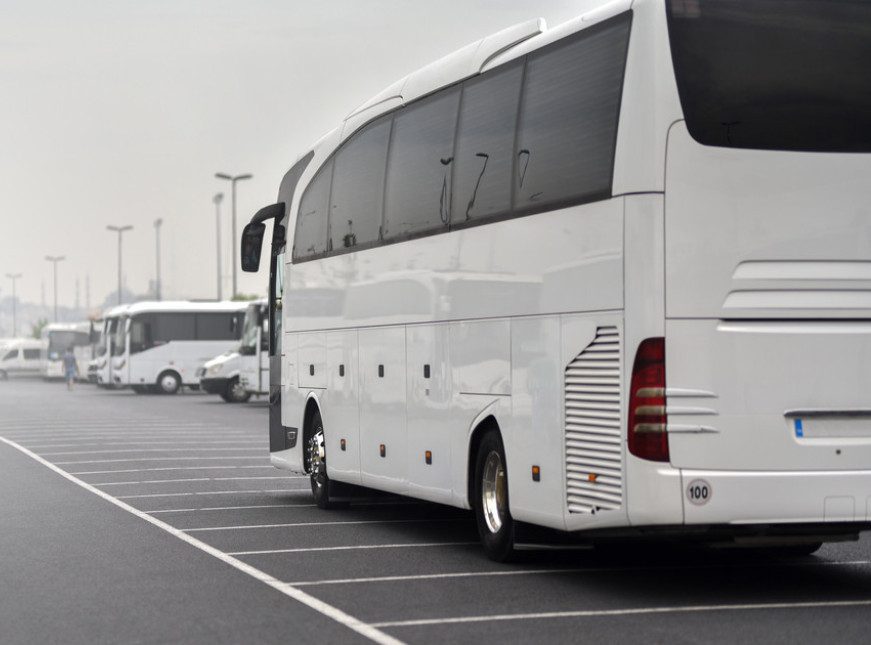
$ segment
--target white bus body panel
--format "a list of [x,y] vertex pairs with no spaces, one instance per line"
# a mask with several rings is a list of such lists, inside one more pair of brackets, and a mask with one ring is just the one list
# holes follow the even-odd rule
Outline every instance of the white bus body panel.
[[871,317],[870,156],[732,150],[700,146],[690,138],[682,121],[674,126],[669,137],[666,202],[666,330],[668,421],[671,464],[682,469],[685,488],[693,479],[707,482],[711,498],[699,506],[685,489],[687,523],[865,521],[871,492]]
[[180,341],[172,342],[134,354],[128,365],[127,385],[151,385],[156,383],[160,374],[167,370],[177,372],[184,386],[199,385],[197,370],[214,357],[227,352],[238,346],[238,340],[219,340],[217,341]]

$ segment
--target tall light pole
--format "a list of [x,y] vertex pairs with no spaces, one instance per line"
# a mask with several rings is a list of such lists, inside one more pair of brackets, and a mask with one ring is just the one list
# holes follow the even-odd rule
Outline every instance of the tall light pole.
[[57,263],[64,260],[66,256],[46,256],[45,259],[53,263],[54,267],[54,322],[58,322],[57,309]]
[[214,177],[231,181],[232,217],[231,221],[232,241],[232,296],[234,300],[237,295],[237,260],[236,256],[237,252],[236,231],[236,182],[242,180],[249,179],[254,176],[250,174],[246,174],[234,176],[222,173],[216,173]]
[[156,300],[161,301],[161,289],[160,266],[160,238],[159,234],[163,219],[159,218],[154,221],[156,241],[156,280],[155,284]]
[[223,193],[217,193],[213,198],[216,208],[216,226],[217,260],[217,297],[218,301],[222,301],[221,248],[220,221],[220,205],[223,199]]
[[118,233],[118,305],[122,304],[122,236],[123,232],[133,229],[133,225],[128,225],[120,227],[110,226],[107,226],[107,230],[113,231]]
[[7,273],[6,277],[12,280],[12,295],[13,317],[13,337],[17,337],[16,301],[16,280],[23,275],[19,273],[15,274],[11,274]]

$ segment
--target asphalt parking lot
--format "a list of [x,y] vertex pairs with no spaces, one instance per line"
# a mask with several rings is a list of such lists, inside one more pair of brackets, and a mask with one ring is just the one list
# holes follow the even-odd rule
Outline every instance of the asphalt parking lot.
[[504,565],[487,561],[477,541],[473,517],[464,511],[402,498],[384,498],[326,512],[313,506],[308,480],[271,467],[269,459],[265,403],[225,404],[219,397],[193,393],[170,396],[146,396],[79,385],[69,394],[62,385],[33,379],[0,382],[0,488],[2,495],[0,606],[4,643],[183,643],[294,642],[467,643],[590,642],[785,643],[864,642],[871,627],[871,536],[857,542],[827,545],[811,557],[791,558],[742,553],[635,547],[608,551],[540,549],[524,552],[516,563]]

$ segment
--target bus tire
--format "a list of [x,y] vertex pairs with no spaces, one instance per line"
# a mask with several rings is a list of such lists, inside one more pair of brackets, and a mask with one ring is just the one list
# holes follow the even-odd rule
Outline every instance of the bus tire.
[[228,403],[242,403],[247,401],[251,398],[251,393],[245,389],[238,377],[235,377],[230,380],[226,389],[220,396]]
[[498,430],[490,429],[482,438],[475,461],[474,504],[478,532],[485,552],[490,559],[499,562],[505,562],[511,559],[514,553],[515,535],[515,523],[509,512],[507,468],[503,444]]
[[327,466],[324,429],[320,412],[316,410],[312,416],[311,425],[311,430],[305,450],[305,461],[306,469],[309,473],[312,492],[317,507],[323,509],[332,509],[343,505],[336,502],[332,499],[334,484],[327,475]]
[[157,381],[157,387],[160,392],[166,394],[173,394],[177,393],[181,386],[181,378],[177,373],[171,370],[167,370],[160,374]]

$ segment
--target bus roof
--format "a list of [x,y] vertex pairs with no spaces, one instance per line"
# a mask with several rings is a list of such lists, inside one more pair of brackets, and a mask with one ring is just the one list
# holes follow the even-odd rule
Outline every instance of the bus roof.
[[251,301],[215,301],[205,302],[183,301],[146,301],[128,305],[126,311],[120,312],[129,316],[145,313],[190,312],[235,312],[245,310]]

